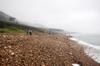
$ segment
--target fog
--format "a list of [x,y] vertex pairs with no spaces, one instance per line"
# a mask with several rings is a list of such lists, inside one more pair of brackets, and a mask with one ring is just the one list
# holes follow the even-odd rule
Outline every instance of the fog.
[[0,11],[2,11],[8,14],[17,18],[17,19],[22,21],[23,23],[31,25],[38,24],[46,26],[46,27],[55,28],[63,29],[67,31],[77,32],[86,33],[95,33],[99,34],[100,32],[100,25],[99,27],[100,23],[100,0],[0,0]]

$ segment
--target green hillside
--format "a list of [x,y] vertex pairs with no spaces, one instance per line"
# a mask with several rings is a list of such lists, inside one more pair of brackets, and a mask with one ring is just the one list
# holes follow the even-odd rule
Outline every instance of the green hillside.
[[4,33],[17,32],[25,32],[24,29],[25,31],[25,27],[14,23],[12,23],[5,21],[0,21],[0,33]]
[[0,28],[0,33],[8,33],[12,32],[10,33],[15,32],[25,32],[21,29],[20,29],[13,27],[8,28],[10,27],[6,28]]

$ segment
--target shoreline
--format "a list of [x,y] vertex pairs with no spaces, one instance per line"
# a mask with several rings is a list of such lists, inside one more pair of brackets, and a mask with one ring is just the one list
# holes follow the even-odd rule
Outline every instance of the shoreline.
[[80,44],[81,45],[90,47],[96,49],[100,50],[100,46],[96,46],[91,44],[78,39],[74,38],[70,38],[70,40],[74,41]]
[[71,38],[69,39],[76,42],[80,45],[83,46],[85,53],[88,55],[97,62],[100,63],[100,46],[96,46],[89,43],[83,41],[76,38]]

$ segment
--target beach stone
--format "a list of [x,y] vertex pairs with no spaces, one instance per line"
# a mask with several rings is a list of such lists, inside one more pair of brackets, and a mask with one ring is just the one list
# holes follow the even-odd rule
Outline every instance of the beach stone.
[[6,38],[6,35],[3,35],[4,38]]
[[12,52],[11,51],[11,55],[14,55],[16,53]]
[[8,47],[4,46],[4,50],[5,49]]
[[69,52],[70,55],[73,55],[71,54],[73,53]]
[[11,48],[11,46],[8,46],[8,48]]

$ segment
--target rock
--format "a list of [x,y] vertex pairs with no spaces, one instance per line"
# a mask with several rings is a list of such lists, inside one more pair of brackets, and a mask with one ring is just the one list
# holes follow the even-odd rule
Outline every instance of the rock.
[[11,46],[8,46],[8,48],[11,48]]
[[73,53],[69,52],[70,55],[73,55],[71,54]]
[[6,35],[3,35],[4,38],[6,38]]
[[14,52],[11,52],[11,55],[14,55]]
[[8,47],[4,46],[4,50],[5,49]]

